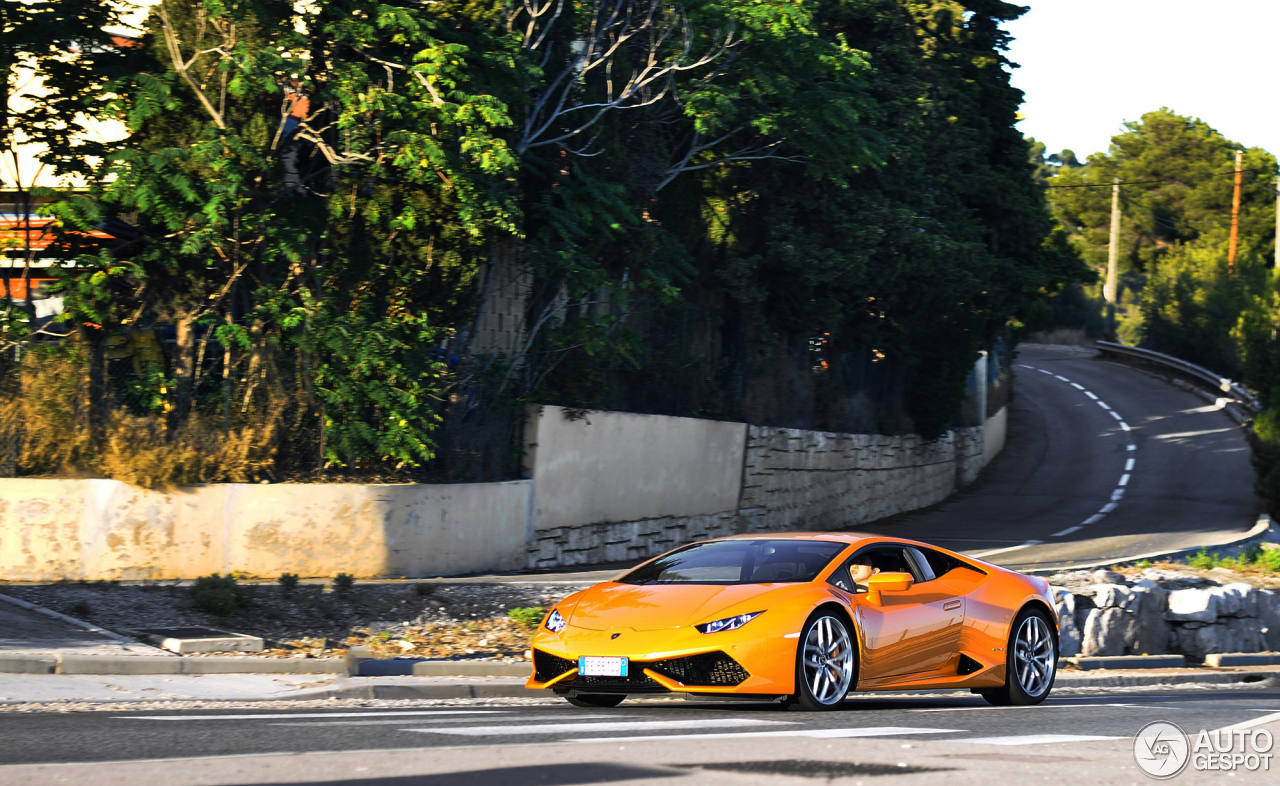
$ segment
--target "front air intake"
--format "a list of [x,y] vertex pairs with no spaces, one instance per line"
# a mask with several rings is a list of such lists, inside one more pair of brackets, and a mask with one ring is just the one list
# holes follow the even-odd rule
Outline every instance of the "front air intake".
[[576,662],[534,649],[533,658],[536,681],[542,683],[552,680],[577,667]]
[[652,671],[675,680],[686,686],[737,686],[751,676],[738,662],[724,652],[717,651],[695,655],[652,662],[648,666]]

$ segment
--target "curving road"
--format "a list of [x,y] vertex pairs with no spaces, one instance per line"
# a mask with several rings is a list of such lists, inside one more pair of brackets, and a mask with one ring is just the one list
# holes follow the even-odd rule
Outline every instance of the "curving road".
[[1262,506],[1254,494],[1250,450],[1240,428],[1223,412],[1197,396],[1135,369],[1098,359],[1092,350],[1024,345],[1018,357],[1014,402],[1010,405],[1009,444],[972,487],[931,508],[875,522],[858,529],[928,541],[1021,570],[1085,564],[1197,546],[1212,546],[1235,539],[1254,525]]

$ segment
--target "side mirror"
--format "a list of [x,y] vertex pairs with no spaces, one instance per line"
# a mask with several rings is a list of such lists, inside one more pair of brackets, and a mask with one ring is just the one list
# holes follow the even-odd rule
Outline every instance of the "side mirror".
[[881,592],[901,592],[910,589],[914,582],[914,578],[910,573],[902,572],[888,572],[871,575],[866,582],[867,590],[867,601],[874,605],[882,605]]

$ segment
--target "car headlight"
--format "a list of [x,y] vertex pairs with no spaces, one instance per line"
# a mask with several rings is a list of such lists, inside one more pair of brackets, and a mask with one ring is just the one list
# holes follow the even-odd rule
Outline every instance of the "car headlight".
[[764,612],[761,611],[743,614],[695,626],[698,631],[705,634],[738,629],[759,615]]
[[560,633],[567,625],[565,620],[558,610],[553,610],[546,620],[545,625],[546,629],[554,633]]

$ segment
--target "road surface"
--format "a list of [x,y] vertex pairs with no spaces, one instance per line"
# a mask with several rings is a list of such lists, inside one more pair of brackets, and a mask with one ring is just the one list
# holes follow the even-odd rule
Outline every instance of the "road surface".
[[1262,507],[1252,490],[1254,479],[1249,447],[1240,428],[1222,411],[1197,396],[1130,367],[1092,357],[1093,353],[1025,344],[1020,350],[1007,446],[971,488],[930,509],[879,521],[858,529],[931,542],[1019,569],[1067,566],[1229,541],[1252,527]]
[[[634,782],[642,784],[796,784],[844,777],[850,786],[865,777],[893,775],[893,784],[1089,783],[1095,784],[1147,782],[1133,761],[1133,735],[1149,721],[1173,721],[1189,734],[1246,723],[1280,736],[1280,689],[1223,691],[1213,694],[1139,691],[1055,697],[1036,708],[995,708],[970,695],[855,697],[836,713],[794,713],[775,705],[648,700],[605,710],[581,710],[559,701],[471,703],[450,706],[288,711],[235,710],[0,714],[0,784],[194,784],[339,783],[366,786],[487,786]],[[1267,771],[1199,774],[1216,780],[1198,780],[1186,772],[1177,783],[1276,783],[1278,764]]]

